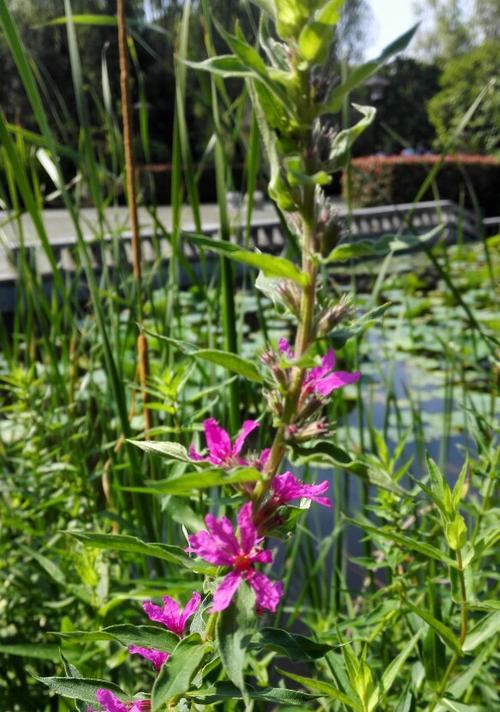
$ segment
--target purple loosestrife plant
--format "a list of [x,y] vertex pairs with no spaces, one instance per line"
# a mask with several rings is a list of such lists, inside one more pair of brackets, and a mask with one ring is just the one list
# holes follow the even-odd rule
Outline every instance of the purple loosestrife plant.
[[[343,84],[325,65],[344,3],[333,0],[255,0],[262,10],[261,54],[240,33],[233,35],[218,27],[232,54],[207,59],[196,67],[219,75],[245,78],[270,168],[269,194],[283,212],[301,252],[299,265],[284,258],[236,248],[229,243],[190,234],[191,242],[262,270],[256,284],[297,321],[294,346],[281,339],[277,351],[267,350],[261,358],[264,369],[231,353],[209,350],[197,351],[197,358],[206,358],[263,386],[263,406],[258,420],[246,419],[234,441],[212,416],[203,423],[207,452],[201,455],[192,445],[187,452],[179,443],[139,443],[142,449],[162,454],[196,471],[169,478],[161,484],[165,491],[191,496],[221,485],[220,506],[237,512],[235,528],[230,517],[207,513],[204,529],[186,520],[188,545],[185,552],[148,544],[145,551],[192,572],[204,574],[205,602],[195,593],[183,611],[167,596],[160,607],[146,601],[144,609],[151,620],[167,628],[161,650],[144,644],[160,635],[148,636],[137,628],[137,639],[129,649],[151,661],[157,674],[148,702],[121,703],[112,693],[100,690],[96,698],[106,712],[146,709],[150,702],[152,712],[174,708],[191,709],[198,690],[204,690],[212,702],[225,704],[229,689],[251,709],[251,687],[245,679],[246,663],[250,649],[281,651],[304,646],[304,639],[269,627],[263,636],[256,635],[256,613],[274,614],[282,602],[284,586],[261,570],[274,560],[265,537],[279,532],[291,501],[304,500],[331,508],[327,480],[316,484],[302,483],[289,469],[280,475],[286,460],[293,460],[298,444],[309,453],[329,437],[333,425],[325,418],[325,407],[341,388],[358,382],[361,373],[335,370],[336,358],[329,344],[330,332],[353,315],[348,299],[336,300],[317,276],[340,250],[344,260],[350,244],[338,245],[345,234],[342,223],[321,187],[331,181],[331,173],[345,167],[353,140],[373,121],[374,109],[356,105],[361,120],[339,133],[325,125],[324,115],[339,112],[344,97],[357,85],[352,79]],[[273,427],[265,433],[268,447],[259,454],[242,454],[247,440],[258,427],[262,416]],[[293,700],[307,709],[312,699],[303,693],[278,688],[284,705]],[[375,71],[379,65],[375,61],[359,73],[359,81]],[[384,60],[412,39],[409,34],[399,45],[394,44],[384,56]],[[185,635],[186,620],[198,609],[191,633]],[[349,337],[349,326],[343,323],[335,342]],[[306,647],[317,652],[319,644],[309,641]],[[269,32],[268,23],[275,23],[276,38]],[[321,656],[331,648],[320,644]],[[220,682],[234,686],[219,690]],[[202,2],[209,23],[207,3]],[[280,702],[272,695],[268,703]]]

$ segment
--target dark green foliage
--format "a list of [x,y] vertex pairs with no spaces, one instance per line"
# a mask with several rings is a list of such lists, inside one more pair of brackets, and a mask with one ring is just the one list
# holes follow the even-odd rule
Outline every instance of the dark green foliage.
[[453,145],[454,149],[474,153],[494,154],[500,150],[500,94],[498,87],[500,76],[500,44],[493,40],[480,47],[448,61],[439,81],[442,90],[430,100],[428,108],[429,118],[435,128],[440,145],[445,144],[453,133],[467,109],[482,89],[489,84],[489,89],[466,129]]
[[377,108],[377,114],[372,125],[360,139],[354,149],[355,155],[375,154],[381,152],[388,154],[399,153],[404,147],[419,151],[432,148],[435,138],[435,130],[429,121],[427,114],[427,104],[439,89],[438,80],[440,71],[438,65],[425,63],[409,57],[397,57],[394,61],[380,70],[372,81],[356,96],[361,103],[371,103]]

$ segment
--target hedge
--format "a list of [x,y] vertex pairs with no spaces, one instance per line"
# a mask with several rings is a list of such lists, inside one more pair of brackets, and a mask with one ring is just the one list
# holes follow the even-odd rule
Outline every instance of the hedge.
[[[368,156],[353,159],[351,163],[351,195],[354,206],[361,207],[370,207],[389,204],[408,203],[413,201],[427,175],[440,157],[433,154],[417,156]],[[479,206],[485,216],[500,215],[500,161],[493,157],[467,154],[458,154],[446,158],[435,179],[434,186],[430,186],[420,200],[447,199],[460,203],[462,196],[466,207],[474,209],[474,202],[471,196],[475,193]],[[342,181],[342,191],[345,198],[347,192],[347,178],[345,172]]]

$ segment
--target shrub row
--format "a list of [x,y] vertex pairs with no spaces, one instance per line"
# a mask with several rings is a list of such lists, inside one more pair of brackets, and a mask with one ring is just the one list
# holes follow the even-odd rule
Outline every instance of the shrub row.
[[[441,157],[433,154],[418,156],[369,156],[352,159],[351,184],[351,192],[353,204],[358,207],[365,207],[412,202],[429,172]],[[484,215],[490,216],[500,214],[500,161],[493,157],[463,154],[446,157],[434,182],[420,200],[447,199],[460,203],[462,196],[466,207],[474,209],[474,195]],[[344,173],[342,184],[343,196],[347,195],[347,179]]]

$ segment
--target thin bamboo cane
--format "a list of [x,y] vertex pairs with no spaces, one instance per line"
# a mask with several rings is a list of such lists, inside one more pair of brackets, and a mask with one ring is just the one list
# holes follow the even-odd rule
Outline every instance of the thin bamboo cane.
[[[141,283],[142,279],[140,237],[138,217],[135,172],[135,163],[132,139],[133,133],[133,120],[129,87],[129,68],[127,48],[127,33],[124,0],[117,0],[117,18],[119,49],[120,85],[122,112],[124,149],[128,208],[132,240],[131,239],[133,275],[136,285],[137,312],[138,322],[141,327],[143,321]],[[147,384],[149,370],[148,359],[148,341],[142,329],[138,335],[137,345],[138,367],[143,406],[144,427],[146,432],[151,429],[151,413],[147,406],[148,399]]]

